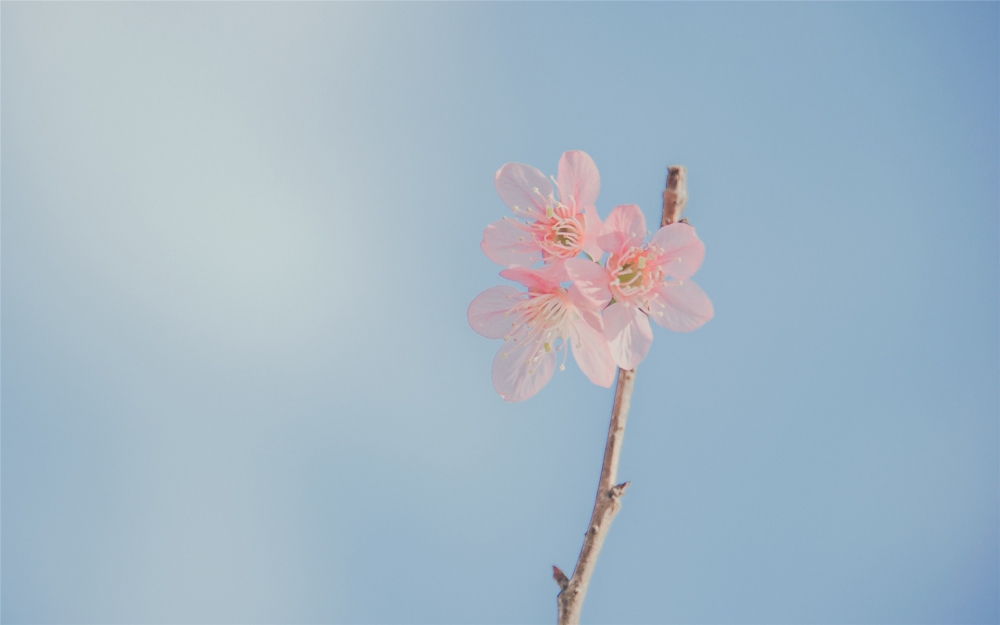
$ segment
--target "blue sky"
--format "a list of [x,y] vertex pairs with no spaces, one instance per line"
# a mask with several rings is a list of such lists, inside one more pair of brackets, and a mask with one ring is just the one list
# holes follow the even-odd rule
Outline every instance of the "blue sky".
[[562,150],[585,149],[601,169],[601,217],[617,204],[636,203],[655,221],[667,164],[688,166],[688,215],[708,250],[696,280],[712,298],[717,316],[694,334],[657,330],[651,354],[639,368],[620,472],[632,484],[597,566],[582,618],[589,623],[979,623],[1000,621],[1000,368],[998,3],[947,3],[512,3],[94,4],[4,3],[2,7],[2,586],[2,620],[11,623],[544,623],[556,619],[552,565],[572,569],[593,501],[613,391],[592,386],[573,364],[528,402],[505,405],[491,388],[489,368],[498,345],[471,332],[464,311],[475,294],[503,281],[478,248],[483,227],[507,211],[493,190],[492,173],[511,160],[554,174]]

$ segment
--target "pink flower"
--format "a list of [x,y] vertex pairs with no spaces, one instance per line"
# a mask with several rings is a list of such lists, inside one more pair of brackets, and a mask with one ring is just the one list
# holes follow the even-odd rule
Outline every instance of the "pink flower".
[[615,376],[615,367],[603,329],[599,311],[589,299],[581,295],[575,287],[567,289],[560,286],[556,273],[550,266],[540,270],[513,268],[502,271],[501,276],[519,282],[528,288],[527,293],[505,285],[488,289],[475,298],[468,308],[469,323],[476,332],[488,338],[503,338],[504,342],[493,361],[492,376],[495,389],[505,401],[521,401],[534,395],[550,380],[556,366],[557,354],[562,350],[562,371],[570,346],[580,368],[591,382],[609,388]]
[[600,177],[594,161],[583,151],[568,151],[563,153],[558,166],[558,180],[555,191],[550,181],[536,168],[517,163],[509,163],[500,168],[495,175],[495,184],[500,197],[520,220],[505,217],[488,225],[484,232],[481,246],[485,254],[496,263],[508,267],[531,267],[539,261],[558,266],[557,274],[563,279],[568,279],[562,271],[563,260],[578,256],[581,250],[597,260],[602,253],[597,238],[602,226],[594,205],[600,189]]
[[602,307],[614,300],[603,312],[604,331],[616,364],[624,369],[632,369],[645,358],[653,339],[649,318],[672,331],[685,332],[697,329],[713,317],[714,311],[710,300],[698,285],[689,279],[700,267],[704,254],[704,246],[689,224],[675,223],[659,228],[647,245],[643,245],[646,232],[644,217],[637,205],[621,205],[614,209],[602,228],[598,241],[601,248],[611,254],[604,266],[581,259],[572,259],[566,263],[566,269],[579,292],[595,306]]

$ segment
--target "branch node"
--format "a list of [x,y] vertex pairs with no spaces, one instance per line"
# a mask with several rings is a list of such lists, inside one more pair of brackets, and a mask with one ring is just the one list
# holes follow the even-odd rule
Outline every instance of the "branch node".
[[556,582],[562,590],[566,590],[569,584],[569,580],[562,570],[558,567],[553,565],[553,577]]
[[615,486],[611,489],[609,494],[612,499],[618,499],[622,497],[630,484],[630,482],[625,482]]

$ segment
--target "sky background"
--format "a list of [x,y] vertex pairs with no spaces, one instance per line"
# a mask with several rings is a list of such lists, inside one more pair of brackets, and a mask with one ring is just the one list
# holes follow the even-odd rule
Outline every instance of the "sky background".
[[584,608],[584,623],[979,623],[1000,621],[1000,291],[998,242],[1000,194],[1000,3],[347,4],[3,3],[2,7],[2,621],[11,623],[554,623],[556,591],[549,566],[573,569],[593,502],[613,392],[590,384],[573,363],[526,403],[504,404],[491,387],[490,364],[498,345],[468,328],[465,307],[480,291],[504,281],[478,248],[483,227],[506,213],[491,177],[507,161],[529,163],[552,175],[563,150],[586,150],[601,170],[600,216],[617,204],[638,203],[653,223],[669,163],[688,166],[688,216],[706,245],[706,261],[695,278],[713,300],[716,318],[695,333],[680,335],[656,327],[652,354],[639,366],[619,476],[633,483],[603,549]]

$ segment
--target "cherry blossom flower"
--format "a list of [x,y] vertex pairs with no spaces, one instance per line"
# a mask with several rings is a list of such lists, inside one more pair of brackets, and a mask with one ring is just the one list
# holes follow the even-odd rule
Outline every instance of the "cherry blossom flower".
[[507,163],[495,173],[495,186],[501,198],[518,219],[503,218],[488,225],[484,232],[481,248],[490,259],[504,267],[531,267],[540,261],[557,266],[557,275],[564,280],[568,278],[562,270],[562,262],[584,252],[597,261],[603,252],[596,241],[602,226],[594,205],[600,189],[600,176],[591,157],[582,151],[568,151],[563,153],[558,166],[558,181],[547,179],[538,169],[519,163]]
[[641,210],[636,205],[622,205],[615,208],[604,224],[598,239],[599,246],[610,254],[604,266],[581,259],[572,259],[566,262],[566,269],[579,293],[597,307],[602,308],[611,302],[603,311],[604,332],[616,364],[624,369],[632,369],[646,357],[653,338],[649,319],[673,331],[686,332],[696,329],[712,318],[714,312],[711,301],[699,286],[689,279],[700,267],[704,254],[704,246],[691,226],[685,223],[674,223],[660,228],[644,246],[646,227]]
[[609,388],[615,376],[615,363],[611,355],[598,308],[574,287],[568,289],[561,287],[556,271],[551,266],[540,269],[512,268],[502,271],[500,275],[527,286],[527,293],[506,285],[489,288],[474,299],[468,309],[469,323],[476,332],[488,338],[503,338],[504,342],[493,361],[492,376],[494,387],[505,401],[518,402],[533,396],[549,381],[557,365],[557,355],[562,351],[562,363],[557,366],[563,371],[570,347],[578,366],[593,383]]

